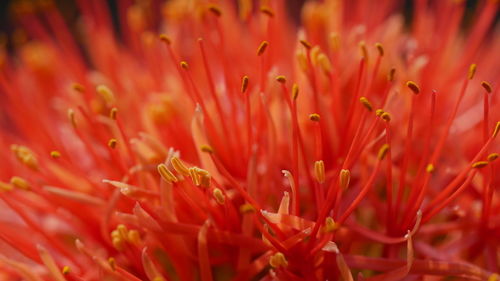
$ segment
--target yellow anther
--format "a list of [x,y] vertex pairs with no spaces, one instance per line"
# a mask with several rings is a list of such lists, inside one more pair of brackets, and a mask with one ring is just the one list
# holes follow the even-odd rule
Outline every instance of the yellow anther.
[[313,113],[309,115],[309,118],[311,121],[318,122],[320,121],[320,115],[316,113]]
[[368,111],[372,111],[373,109],[372,105],[371,104],[367,98],[366,97],[362,97],[359,99],[362,104]]
[[248,88],[249,78],[249,77],[245,75],[245,76],[242,77],[241,92],[244,93],[245,93]]
[[263,5],[263,6],[260,7],[260,11],[264,14],[265,14],[270,17],[274,17],[274,13],[275,14],[273,10],[268,6]]
[[201,145],[200,150],[201,148],[201,151],[208,153],[213,153],[214,151],[212,147],[208,145]]
[[331,73],[332,69],[331,63],[329,59],[324,53],[320,53],[317,57],[317,62],[318,60],[319,65],[325,74],[327,74],[327,75]]
[[348,188],[349,187],[350,179],[350,171],[347,169],[342,169],[340,172],[339,178],[339,182],[340,188],[344,190]]
[[285,267],[289,264],[288,263],[283,253],[279,252],[278,252],[272,256],[271,257],[269,261],[269,264],[274,268]]
[[280,75],[276,77],[276,81],[278,81],[280,83],[286,83],[286,77],[282,75]]
[[497,136],[499,131],[500,131],[500,122],[499,120],[496,124],[496,125],[493,132],[493,137],[496,137]]
[[472,164],[472,168],[477,168],[479,169],[487,166],[490,163],[487,161],[479,161],[477,162],[476,162]]
[[384,112],[385,111],[381,109],[377,109],[375,112],[376,116],[382,117],[381,116]]
[[116,228],[116,229],[120,235],[121,238],[124,239],[127,237],[128,230],[127,227],[123,224],[119,224]]
[[134,229],[129,231],[127,237],[127,241],[134,245],[140,245],[141,241],[141,239],[140,235],[138,231]]
[[362,57],[364,60],[368,60],[368,50],[367,50],[365,41],[361,41],[359,44],[359,46],[361,53]]
[[492,153],[488,155],[487,160],[490,162],[495,161],[499,156],[499,154],[497,153]]
[[67,112],[68,120],[69,118],[71,125],[74,127],[72,128],[76,128],[76,123],[75,114],[74,110],[70,108],[70,110],[69,108]]
[[415,82],[411,81],[408,81],[406,84],[407,87],[416,95],[420,93],[420,90],[418,86]]
[[100,95],[105,102],[106,104],[110,105],[114,103],[115,103],[115,97],[112,91],[106,86],[102,85],[98,85],[96,88],[97,93]]
[[244,203],[246,204],[242,204],[239,208],[240,213],[242,214],[251,213],[255,212],[255,208],[249,203]]
[[219,205],[224,205],[225,201],[225,197],[223,193],[219,188],[215,188],[213,191],[213,195],[216,201]]
[[14,145],[16,144],[10,146],[12,152],[13,151],[16,156],[16,157],[21,163],[34,170],[38,170],[38,162],[32,151],[28,148],[24,146],[20,145]]
[[0,192],[7,191],[11,191],[13,189],[12,185],[4,182],[0,181]]
[[482,80],[481,85],[487,92],[487,93],[491,93],[492,92],[492,88],[490,84],[488,82],[484,81],[483,82]]
[[395,68],[391,68],[387,76],[387,80],[390,82],[393,82],[395,77],[396,70]]
[[200,186],[206,188],[210,187],[211,180],[211,176],[209,175],[200,175]]
[[329,34],[329,44],[330,48],[334,51],[338,51],[339,50],[341,45],[340,42],[340,37],[338,34],[338,33],[333,32]]
[[499,281],[500,279],[500,275],[496,273],[494,273],[489,276],[487,281]]
[[306,40],[303,39],[299,41],[306,49],[311,49],[312,47],[312,45]]
[[471,80],[473,79],[477,68],[477,65],[475,64],[471,64],[469,68],[468,75],[468,79]]
[[297,84],[295,82],[292,87],[292,97],[295,101],[297,99],[299,92],[299,88]]
[[384,144],[379,150],[378,154],[378,158],[379,160],[383,160],[385,157],[390,148],[388,144]]
[[324,183],[325,179],[325,169],[323,160],[317,160],[319,161],[315,161],[314,165],[315,177],[319,184],[320,183]]
[[163,180],[170,183],[174,182],[178,182],[178,180],[172,172],[167,168],[165,164],[159,164],[157,167],[157,169],[160,175]]
[[299,66],[302,71],[307,72],[309,68],[308,61],[307,57],[304,51],[297,51],[296,56]]
[[116,120],[118,111],[119,110],[115,107],[111,108],[111,109],[109,113],[109,118],[113,120]]
[[426,167],[426,171],[429,173],[433,173],[435,171],[435,167],[434,165],[430,163],[430,165],[429,163]]
[[24,190],[30,190],[30,185],[26,180],[22,178],[17,176],[14,176],[10,179],[10,183],[15,187]]
[[336,223],[332,217],[327,217],[325,220],[325,225],[323,229],[324,232],[326,233],[330,233],[335,231],[339,229],[340,228],[339,224]]
[[379,53],[379,57],[380,55],[381,57],[384,56],[384,49],[382,45],[382,44],[377,42],[376,44],[375,42],[375,47],[376,47]]
[[72,89],[80,93],[83,93],[85,90],[84,86],[78,83],[73,83],[71,86]]
[[61,153],[58,151],[52,151],[51,150],[50,155],[53,159],[56,159],[61,157]]
[[125,242],[122,238],[116,237],[114,238],[112,238],[112,244],[115,249],[119,251],[123,251],[125,247]]
[[160,34],[159,37],[159,39],[169,45],[171,44],[171,40],[169,36],[168,38],[168,36],[164,34]]
[[186,61],[182,61],[181,60],[180,65],[183,69],[187,70],[189,67],[188,63]]
[[267,41],[262,41],[257,50],[257,55],[259,56],[263,55],[263,54],[267,48],[269,44]]
[[64,275],[66,275],[70,273],[71,272],[71,268],[70,267],[66,265],[66,266],[63,267],[61,271]]
[[391,115],[387,112],[383,112],[380,116],[382,120],[387,121],[385,122],[390,122],[391,118]]
[[172,167],[179,173],[184,176],[190,176],[190,174],[189,170],[183,163],[180,159],[176,157],[172,157],[171,160]]
[[122,238],[120,233],[119,231],[115,229],[116,230],[111,231],[110,235],[112,239],[113,238],[120,238],[120,239]]
[[217,6],[213,4],[210,4],[208,8],[210,12],[212,12],[215,16],[220,17],[222,14],[221,9]]
[[117,270],[116,269],[116,262],[114,258],[113,257],[109,257],[111,258],[108,258],[108,263],[113,271]]
[[114,138],[110,139],[108,142],[108,146],[113,149],[115,148],[117,144],[117,140]]

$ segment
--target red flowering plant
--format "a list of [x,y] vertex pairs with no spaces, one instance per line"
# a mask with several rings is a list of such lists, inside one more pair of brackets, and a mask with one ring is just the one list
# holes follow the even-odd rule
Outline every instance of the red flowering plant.
[[127,280],[467,280],[498,280],[500,231],[499,167],[496,163],[500,125],[498,86],[500,75],[500,38],[495,22],[499,1],[483,0],[467,10],[464,1],[413,1],[412,18],[404,24],[402,1],[307,1],[302,9],[299,27],[287,14],[288,0],[255,1],[161,0],[117,1],[114,14],[103,0],[80,0],[78,24],[72,30],[52,1],[19,1],[11,8],[18,24],[8,50],[3,42],[0,57],[0,280]]

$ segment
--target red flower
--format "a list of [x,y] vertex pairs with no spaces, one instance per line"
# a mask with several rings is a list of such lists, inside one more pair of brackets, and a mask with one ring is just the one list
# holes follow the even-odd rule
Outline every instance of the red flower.
[[500,220],[498,150],[499,123],[498,96],[500,37],[494,23],[499,1],[480,1],[472,14],[463,1],[414,1],[411,20],[405,25],[401,1],[308,1],[303,8],[299,27],[287,16],[287,1],[200,1],[117,1],[118,29],[104,1],[80,0],[77,29],[67,25],[52,1],[22,1],[12,6],[19,25],[8,47],[3,43],[0,58],[0,181],[0,280],[354,280],[438,280],[447,276],[476,280],[498,280]]

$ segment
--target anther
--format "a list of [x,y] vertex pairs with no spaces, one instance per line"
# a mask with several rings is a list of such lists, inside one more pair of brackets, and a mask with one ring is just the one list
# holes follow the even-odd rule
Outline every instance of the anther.
[[61,153],[58,151],[52,151],[51,150],[50,155],[53,159],[56,159],[61,157]]
[[382,120],[387,121],[385,122],[390,122],[391,118],[391,115],[387,112],[383,112],[380,116]]
[[119,110],[115,107],[111,108],[111,109],[109,113],[109,118],[113,120],[116,120],[118,111]]
[[222,192],[219,188],[215,188],[213,191],[213,195],[216,201],[219,205],[224,205],[225,202],[225,198],[223,193]]
[[189,169],[184,165],[180,159],[174,156],[174,157],[171,158],[171,163],[174,169],[179,173],[184,176],[190,176]]
[[362,41],[359,43],[359,47],[361,51],[362,57],[364,60],[368,60],[368,52],[367,50],[365,41]]
[[487,161],[480,161],[476,162],[472,164],[472,168],[477,168],[479,169],[484,167],[488,165],[490,163]]
[[28,148],[24,146],[20,145],[18,145],[12,144],[10,148],[15,154],[17,159],[22,163],[28,167],[34,170],[38,170],[38,162],[32,151]]
[[375,46],[377,49],[379,53],[380,58],[381,57],[384,56],[384,50],[382,44],[377,42],[375,45]]
[[326,233],[330,233],[335,231],[339,229],[340,226],[336,223],[332,217],[327,217],[325,220],[325,225],[323,231]]
[[69,274],[71,270],[70,267],[66,265],[66,266],[63,267],[61,271],[64,275],[65,275]]
[[319,161],[315,161],[314,165],[315,177],[319,184],[326,182],[325,181],[325,168],[323,160],[317,160]]
[[30,190],[30,185],[26,180],[22,178],[17,176],[14,176],[10,179],[10,183],[15,187],[24,190]]
[[485,89],[487,93],[491,93],[492,92],[492,88],[490,84],[488,82],[484,81],[482,81],[481,84],[481,86]]
[[249,80],[248,75],[247,77],[246,75],[242,77],[241,92],[244,93],[245,93],[248,87]]
[[201,145],[201,147],[200,148],[202,152],[209,153],[213,153],[214,151],[212,147],[208,145],[204,144],[206,145]]
[[212,12],[215,16],[220,17],[222,13],[220,8],[217,6],[213,4],[210,4],[208,8],[210,12]]
[[435,166],[433,164],[429,163],[426,167],[426,172],[431,173],[433,173],[435,169]]
[[0,181],[0,192],[9,191],[11,191],[13,189],[12,185],[4,182]]
[[180,65],[184,70],[187,70],[189,67],[188,63],[184,61],[182,61],[181,60]]
[[172,44],[171,43],[171,39],[168,36],[164,34],[160,34],[159,37],[160,40],[164,42],[168,45]]
[[343,169],[340,171],[339,182],[340,188],[343,190],[347,189],[349,185],[350,181],[350,171],[347,169]]
[[475,64],[471,64],[469,68],[468,75],[468,79],[471,80],[472,80],[475,74],[477,67],[477,65]]
[[84,86],[78,83],[73,83],[71,86],[72,89],[80,93],[83,93],[85,90]]
[[420,93],[420,90],[418,86],[415,82],[411,81],[408,81],[406,84],[407,87],[416,95]]
[[117,144],[117,140],[115,138],[111,138],[108,142],[108,147],[111,147],[109,148],[113,149],[115,148]]
[[332,69],[332,67],[329,59],[324,53],[320,53],[317,57],[317,60],[321,68],[324,72],[326,74],[327,74],[331,73]]
[[390,82],[393,82],[394,80],[395,75],[396,71],[396,69],[395,68],[391,68],[387,76],[387,80]]
[[300,43],[307,49],[311,49],[312,47],[312,45],[307,41],[303,39],[299,41],[301,42]]
[[263,6],[260,7],[260,11],[264,14],[265,14],[270,17],[274,17],[274,11],[268,6],[263,5]]
[[492,153],[488,155],[487,160],[490,162],[495,161],[499,156],[499,154],[497,153]]
[[500,275],[496,273],[491,274],[488,278],[487,281],[499,281],[500,279]]
[[379,150],[378,154],[378,158],[379,160],[383,160],[385,157],[390,148],[388,144],[384,144]]
[[384,110],[382,109],[377,109],[375,112],[376,116],[381,117],[381,116],[384,112]]
[[283,253],[279,252],[278,252],[272,256],[271,257],[269,261],[269,264],[274,268],[285,267],[289,264],[288,263]]
[[67,114],[68,118],[70,121],[71,124],[75,129],[76,127],[75,113],[74,110],[70,108],[69,110],[68,108]]
[[362,104],[368,111],[372,111],[373,109],[372,105],[371,104],[367,98],[366,97],[362,97],[359,99]]
[[133,229],[135,230],[130,230],[127,234],[127,241],[136,246],[140,244],[141,243],[141,239],[140,234],[137,230]]
[[496,125],[493,132],[493,137],[496,137],[497,135],[500,130],[500,122],[499,120],[496,124]]
[[242,204],[239,208],[240,213],[243,214],[251,213],[255,212],[255,208],[249,203],[244,203],[246,204]]
[[108,105],[112,104],[115,102],[115,98],[113,92],[107,87],[103,85],[100,85],[96,87],[97,94],[98,93]]
[[263,55],[263,54],[267,48],[269,44],[267,41],[262,41],[257,50],[257,55],[259,56]]
[[167,168],[165,164],[159,164],[157,167],[157,169],[160,175],[163,180],[170,183],[173,182],[178,182],[178,180],[172,172]]
[[276,77],[276,81],[278,81],[280,83],[286,83],[286,77],[282,75],[280,75]]
[[113,271],[117,270],[116,269],[116,262],[114,258],[113,257],[109,257],[111,258],[108,258],[108,263]]
[[309,115],[309,119],[314,122],[319,122],[320,120],[320,115],[316,113],[313,113]]
[[295,82],[292,87],[292,97],[295,101],[297,99],[299,92],[299,88],[297,84]]

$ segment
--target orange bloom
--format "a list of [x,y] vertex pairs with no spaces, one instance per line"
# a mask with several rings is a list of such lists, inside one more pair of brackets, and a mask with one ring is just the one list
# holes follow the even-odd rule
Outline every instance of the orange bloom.
[[0,280],[126,280],[182,280],[443,280],[450,276],[470,280],[497,280],[500,264],[500,210],[498,157],[500,122],[498,87],[500,80],[500,35],[495,22],[499,1],[482,0],[473,8],[466,8],[467,1],[412,1],[411,15],[402,16],[403,1],[307,1],[298,20],[290,17],[292,1],[156,0],[117,1],[112,13],[104,0],[78,0],[78,24],[67,24],[53,1],[17,1],[11,9],[16,22],[11,41],[0,44]]

